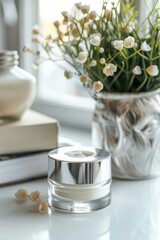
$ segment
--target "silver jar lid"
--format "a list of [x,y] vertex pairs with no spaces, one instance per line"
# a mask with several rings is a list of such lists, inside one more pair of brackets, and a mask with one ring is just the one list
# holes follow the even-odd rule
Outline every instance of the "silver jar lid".
[[48,156],[49,163],[48,164],[48,178],[58,183],[65,184],[93,184],[102,182],[107,181],[111,179],[111,157],[110,153],[104,150],[91,147],[79,146],[72,146],[70,147],[66,147],[58,148],[50,152]]
[[18,53],[17,51],[10,51],[4,50],[0,50],[0,68],[8,67],[16,65],[18,65],[19,62],[18,61],[19,58]]

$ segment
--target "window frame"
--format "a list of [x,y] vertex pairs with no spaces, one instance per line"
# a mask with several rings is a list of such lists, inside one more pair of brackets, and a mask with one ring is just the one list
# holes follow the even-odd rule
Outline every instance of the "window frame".
[[31,40],[32,34],[32,29],[33,25],[37,23],[39,17],[38,14],[37,10],[39,2],[39,0],[17,0],[16,3],[18,12],[19,20],[18,28],[19,36],[19,46],[18,48],[20,60],[20,66],[32,74],[36,75],[35,71],[34,71],[31,63],[33,62],[33,57],[31,54],[27,54],[23,52],[23,48],[25,44],[29,44]]

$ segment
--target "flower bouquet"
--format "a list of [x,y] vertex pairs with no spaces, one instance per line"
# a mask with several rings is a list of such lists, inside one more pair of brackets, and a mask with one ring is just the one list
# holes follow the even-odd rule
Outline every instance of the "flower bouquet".
[[[110,92],[144,92],[154,90],[159,88],[160,84],[159,66],[160,66],[160,11],[157,6],[158,0],[155,3],[152,9],[148,10],[146,0],[146,9],[149,15],[139,25],[138,20],[138,13],[133,5],[134,1],[119,0],[117,4],[112,1],[112,8],[108,11],[108,1],[104,0],[102,6],[101,12],[91,11],[89,6],[76,3],[72,14],[65,11],[62,12],[63,19],[62,23],[58,20],[53,23],[53,27],[56,31],[56,35],[49,34],[45,36],[41,33],[39,27],[35,26],[33,29],[33,36],[32,40],[38,47],[36,51],[26,46],[23,50],[30,51],[35,55],[35,65],[39,65],[43,61],[49,60],[56,62],[63,59],[66,63],[66,69],[64,73],[65,77],[69,79],[73,77],[73,74],[79,77],[80,81],[85,85],[97,92],[101,91]],[[74,71],[67,70],[67,64],[71,65]]]
[[63,21],[54,21],[53,26],[56,30],[56,35],[50,34],[46,36],[42,34],[37,26],[33,28],[33,36],[32,41],[36,44],[37,50],[35,50],[28,46],[23,49],[32,53],[35,57],[35,65],[39,65],[43,61],[50,60],[57,63],[61,60],[66,61],[64,74],[67,79],[77,76],[82,83],[96,100],[96,105],[93,118],[93,125],[92,129],[93,137],[93,145],[99,148],[104,148],[112,152],[112,172],[113,176],[121,178],[140,179],[160,175],[160,100],[160,29],[160,10],[158,7],[158,0],[155,1],[151,10],[147,5],[147,1],[145,0],[148,15],[140,24],[138,20],[139,14],[134,5],[134,0],[119,0],[116,4],[113,0],[111,9],[108,8],[108,1],[104,0],[102,5],[101,12],[91,11],[89,6],[79,3],[75,4],[75,11],[71,14],[66,11],[62,12]]

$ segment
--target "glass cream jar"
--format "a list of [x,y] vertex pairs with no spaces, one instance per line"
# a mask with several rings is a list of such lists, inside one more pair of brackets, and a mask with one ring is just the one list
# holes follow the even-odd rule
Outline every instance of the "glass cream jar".
[[17,51],[6,51],[0,50],[0,118],[12,118],[17,119],[21,117],[21,116],[27,108],[29,108],[34,98],[35,94],[35,78],[30,74],[19,67],[18,66],[18,61],[19,57]]
[[50,212],[58,210],[59,211],[78,213],[91,212],[91,211],[103,208],[107,206],[111,203],[111,158],[110,153],[104,150],[100,149],[96,149],[92,147],[74,146],[70,147],[66,147],[60,148],[54,150],[49,153],[48,176],[48,200]]

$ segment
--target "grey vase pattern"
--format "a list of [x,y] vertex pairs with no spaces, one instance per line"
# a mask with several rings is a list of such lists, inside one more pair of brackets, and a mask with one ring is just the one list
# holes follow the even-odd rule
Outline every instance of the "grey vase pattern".
[[105,93],[96,95],[96,105],[93,118],[92,134],[93,146],[100,148],[104,148],[110,151],[112,155],[112,173],[113,177],[131,179],[140,179],[157,176],[160,174],[160,96],[159,94],[160,90],[152,92],[133,94],[109,94]]

